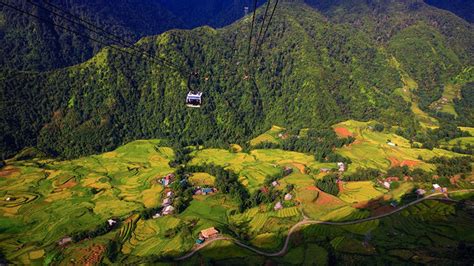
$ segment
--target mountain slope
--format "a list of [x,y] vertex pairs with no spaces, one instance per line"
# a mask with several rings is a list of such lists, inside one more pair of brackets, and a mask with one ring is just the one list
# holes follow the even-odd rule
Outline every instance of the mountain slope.
[[[371,34],[371,29],[346,23],[335,23],[301,2],[286,2],[280,7],[259,54],[251,65],[247,66],[247,43],[251,19],[247,17],[221,30],[204,27],[189,31],[176,30],[140,40],[136,46],[188,69],[197,69],[201,76],[197,85],[204,93],[204,106],[198,110],[186,108],[183,103],[188,89],[186,84],[187,74],[143,59],[120,53],[110,48],[104,49],[92,59],[80,65],[45,73],[3,72],[0,84],[0,111],[4,114],[0,122],[5,131],[0,137],[2,156],[8,156],[25,146],[36,145],[51,154],[72,157],[104,151],[130,140],[141,138],[166,138],[219,145],[243,141],[276,123],[291,128],[322,126],[349,119],[365,120],[376,119],[391,125],[410,126],[417,123],[417,116],[411,111],[412,103],[404,100],[398,91],[404,86],[401,73],[407,73],[420,85],[415,94],[422,103],[431,101],[438,92],[434,88],[466,64],[465,54],[470,49],[460,45],[458,49],[452,49],[448,39],[439,29],[425,24],[423,19],[381,42]],[[421,70],[415,66],[417,60],[429,57],[436,52],[435,60]],[[460,24],[460,30],[468,31],[470,25]],[[396,56],[400,66],[391,63]],[[248,74],[252,77],[248,80],[243,78]],[[424,73],[431,74],[427,79]]]

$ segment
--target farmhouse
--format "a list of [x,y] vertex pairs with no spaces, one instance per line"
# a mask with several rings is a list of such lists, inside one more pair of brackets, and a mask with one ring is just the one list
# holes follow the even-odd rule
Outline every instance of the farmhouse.
[[157,218],[161,217],[161,214],[159,213],[157,213],[152,216],[153,219],[157,219]]
[[283,175],[286,176],[290,175],[293,171],[294,170],[290,167],[286,166],[283,170]]
[[108,219],[110,220],[107,220],[109,226],[112,226],[118,222],[113,219]]
[[170,205],[168,206],[167,206],[163,209],[162,214],[163,215],[168,215],[173,213],[174,211],[174,207]]
[[416,192],[417,195],[422,196],[427,192],[423,189],[417,189]]
[[339,162],[337,163],[338,169],[339,172],[344,172],[345,170],[345,164],[342,162]]
[[219,231],[214,228],[215,227],[212,227],[205,229],[200,232],[200,237],[201,235],[204,239],[208,239],[214,237],[218,235]]
[[284,196],[284,200],[287,201],[291,200],[292,199],[292,195],[289,193],[288,193]]
[[386,189],[390,189],[390,183],[386,181],[383,183],[383,185]]
[[279,185],[280,184],[276,181],[274,181],[271,183],[273,187],[275,187]]
[[326,168],[321,168],[320,171],[322,173],[329,173],[331,170],[332,169]]
[[388,142],[387,145],[394,147],[396,146],[396,144],[392,142]]
[[167,206],[171,205],[172,201],[171,198],[165,198],[162,203],[163,206]]
[[166,197],[169,198],[174,196],[174,193],[172,191],[168,191],[166,194]]
[[283,206],[281,202],[279,200],[279,203],[278,201],[274,207],[275,212],[276,211],[284,208],[283,207]]

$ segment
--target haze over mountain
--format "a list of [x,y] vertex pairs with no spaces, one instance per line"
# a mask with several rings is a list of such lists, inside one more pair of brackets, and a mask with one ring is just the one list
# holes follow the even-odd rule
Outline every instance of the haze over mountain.
[[[264,43],[253,64],[247,66],[247,43],[250,26],[250,17],[219,30],[203,27],[191,31],[175,30],[156,36],[143,38],[137,43],[137,47],[189,70],[196,69],[210,80],[200,79],[198,87],[205,94],[205,105],[199,110],[188,110],[183,103],[187,90],[187,74],[146,59],[121,53],[113,49],[105,48],[90,60],[76,66],[43,73],[27,73],[4,70],[1,82],[1,125],[5,132],[0,137],[2,156],[9,156],[25,146],[38,145],[50,154],[71,157],[108,150],[130,140],[141,138],[171,137],[177,139],[221,143],[241,141],[275,124],[291,127],[311,127],[326,125],[351,118],[361,120],[376,119],[389,124],[417,128],[419,122],[437,124],[429,115],[444,119],[456,119],[461,125],[473,125],[473,105],[469,88],[473,75],[473,26],[455,15],[430,6],[419,0],[387,1],[370,1],[354,6],[350,1],[311,2],[312,8],[301,1],[285,1],[279,8]],[[457,84],[459,96],[452,103],[457,113],[449,115],[437,111],[432,104],[441,98],[447,83]],[[247,80],[243,77],[249,73],[254,78]],[[258,22],[264,11],[260,9]]]

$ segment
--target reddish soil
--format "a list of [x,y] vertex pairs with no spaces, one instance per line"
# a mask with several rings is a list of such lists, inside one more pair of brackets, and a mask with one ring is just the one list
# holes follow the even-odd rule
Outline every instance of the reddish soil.
[[318,188],[315,186],[311,186],[306,188],[309,190],[314,191],[318,191],[318,196],[316,200],[316,204],[326,205],[335,204],[333,205],[338,205],[342,202],[339,199],[329,194],[322,191]]
[[307,190],[316,191],[321,191],[315,186],[310,186],[306,188]]
[[86,250],[87,251],[89,255],[85,260],[85,265],[98,265],[102,259],[102,256],[105,251],[105,247],[101,245],[95,245]]
[[77,185],[77,182],[73,179],[68,180],[66,183],[65,183],[58,187],[61,189],[64,189],[71,188]]
[[341,127],[338,127],[334,128],[335,131],[338,136],[342,137],[346,137],[353,136],[353,134],[346,128]]
[[341,194],[344,190],[343,182],[342,181],[337,183],[338,185],[338,187]]
[[457,184],[457,183],[461,177],[460,175],[456,175],[456,176],[450,178],[451,185],[452,184]]
[[419,164],[421,163],[418,161],[408,160],[404,160],[401,164],[401,166],[405,166],[405,165],[409,167],[414,167],[418,165]]
[[19,173],[20,171],[19,169],[15,168],[8,168],[10,169],[5,169],[1,171],[0,172],[0,177],[8,177],[16,173]]
[[393,157],[390,157],[388,158],[391,164],[391,167],[402,166],[414,167],[420,164],[420,162],[419,161],[409,160],[405,160],[401,162],[397,159]]
[[292,163],[294,167],[295,167],[299,170],[301,174],[306,174],[305,167],[305,165],[300,163]]
[[388,158],[391,164],[391,168],[392,167],[400,166],[400,161],[395,158],[391,157]]
[[389,205],[384,205],[386,206],[382,206],[374,210],[372,210],[371,215],[374,216],[381,215],[387,213],[388,213],[394,210],[394,208],[393,207]]

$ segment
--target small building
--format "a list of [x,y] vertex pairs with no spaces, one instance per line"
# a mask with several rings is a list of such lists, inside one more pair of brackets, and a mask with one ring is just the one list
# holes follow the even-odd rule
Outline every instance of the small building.
[[332,169],[326,168],[321,168],[320,171],[322,173],[329,173],[331,170]]
[[395,201],[393,201],[389,204],[393,207],[396,208],[398,205],[399,204]]
[[166,197],[169,198],[173,197],[174,195],[173,191],[169,191],[166,193]]
[[291,200],[292,199],[292,195],[289,193],[288,193],[284,196],[284,200],[287,201]]
[[72,238],[70,237],[66,237],[62,238],[59,242],[58,240],[58,245],[62,246],[70,242],[72,242]]
[[293,168],[287,166],[285,167],[284,167],[283,171],[283,175],[286,176],[290,175],[293,171]]
[[422,196],[427,193],[426,192],[425,190],[420,188],[421,189],[417,189],[416,192],[417,195]]
[[280,201],[276,203],[274,207],[274,209],[275,211],[283,209],[283,206],[281,202]]
[[202,193],[202,189],[201,188],[197,188],[196,191],[195,189],[193,194],[196,195],[201,195]]
[[204,239],[208,239],[217,236],[219,233],[220,232],[213,227],[211,227],[206,229],[205,229],[200,232],[200,237],[201,235]]
[[116,224],[118,222],[116,220],[112,219],[108,219],[107,221],[109,226],[112,226]]
[[385,181],[390,182],[395,182],[396,181],[397,182],[401,179],[398,177],[387,177],[385,180]]
[[383,183],[383,185],[386,189],[390,189],[390,183],[386,181]]
[[161,216],[161,214],[159,213],[157,213],[153,215],[152,218],[155,219],[162,217]]
[[216,191],[212,188],[203,188],[202,190],[202,194],[205,195],[214,193]]
[[344,172],[345,170],[345,164],[343,162],[339,162],[337,163],[338,171],[340,172]]
[[387,145],[394,147],[396,146],[396,144],[392,142],[387,142]]
[[168,206],[171,205],[172,201],[171,198],[166,198],[162,201],[162,205],[164,206]]
[[169,215],[173,213],[175,208],[173,206],[169,205],[170,206],[167,206],[163,209],[162,214],[163,215]]
[[279,185],[280,184],[276,181],[274,181],[271,183],[273,187],[275,187]]
[[441,189],[441,187],[437,184],[433,184],[433,188],[438,191],[442,190]]

